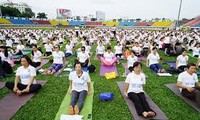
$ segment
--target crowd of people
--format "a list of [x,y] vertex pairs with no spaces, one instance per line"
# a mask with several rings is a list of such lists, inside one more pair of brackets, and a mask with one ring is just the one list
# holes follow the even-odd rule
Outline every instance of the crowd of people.
[[[12,74],[12,67],[19,62],[21,66],[17,68],[15,80],[14,82],[7,82],[6,87],[14,92],[18,95],[25,93],[32,93],[36,92],[41,88],[41,84],[36,84],[35,78],[37,73],[35,68],[41,65],[43,55],[44,57],[52,56],[53,60],[52,65],[43,73],[46,74],[53,75],[65,65],[66,59],[73,55],[78,56],[73,64],[75,64],[75,71],[71,72],[69,76],[70,84],[70,93],[72,97],[69,109],[69,114],[79,114],[87,94],[90,94],[90,75],[81,69],[91,64],[92,49],[96,44],[95,52],[95,56],[100,60],[103,65],[112,66],[116,64],[120,64],[120,59],[127,60],[127,67],[130,71],[125,81],[125,90],[124,92],[125,96],[131,99],[135,105],[138,115],[145,117],[154,117],[156,114],[149,106],[145,98],[143,87],[145,83],[145,76],[142,72],[142,65],[137,59],[142,56],[146,57],[146,67],[149,67],[154,73],[162,73],[166,71],[160,62],[160,56],[158,50],[163,51],[165,55],[176,57],[176,68],[179,74],[177,82],[177,85],[180,89],[182,94],[186,97],[193,99],[199,99],[199,89],[200,85],[196,73],[196,67],[199,67],[200,55],[200,31],[195,30],[191,31],[173,30],[162,31],[129,29],[107,29],[103,28],[83,29],[82,28],[76,29],[48,30],[32,29],[0,29],[0,76],[4,77],[8,74]],[[189,64],[189,58],[186,51],[190,51],[193,57],[199,58],[195,64]],[[31,58],[24,54],[24,50],[31,50]],[[19,60],[14,60],[12,56],[23,55]],[[115,44],[112,51],[111,42],[113,40]],[[75,49],[78,44],[83,44],[80,48]],[[75,104],[78,99],[78,105]],[[65,43],[66,38],[68,38],[67,42]]]

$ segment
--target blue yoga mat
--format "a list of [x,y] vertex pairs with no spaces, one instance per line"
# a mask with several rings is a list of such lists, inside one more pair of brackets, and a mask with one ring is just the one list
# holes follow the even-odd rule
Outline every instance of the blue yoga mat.
[[176,68],[176,62],[165,62],[171,67]]

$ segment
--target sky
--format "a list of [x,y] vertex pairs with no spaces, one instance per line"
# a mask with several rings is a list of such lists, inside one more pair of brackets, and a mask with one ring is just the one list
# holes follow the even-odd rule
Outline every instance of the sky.
[[[76,15],[85,16],[94,15],[95,17],[96,11],[101,11],[105,12],[106,16],[106,19],[131,18],[151,19],[154,18],[162,18],[177,19],[180,1],[181,0],[11,0],[9,1],[16,2],[23,2],[28,4],[32,8],[33,12],[37,13],[40,12],[44,12],[46,13],[48,18],[52,19],[56,18],[56,9],[60,8],[64,8],[69,9],[72,11],[72,15]],[[200,15],[200,0],[183,0],[182,7],[181,15],[180,18],[192,18],[197,16]],[[0,0],[0,2],[4,2],[8,0]]]

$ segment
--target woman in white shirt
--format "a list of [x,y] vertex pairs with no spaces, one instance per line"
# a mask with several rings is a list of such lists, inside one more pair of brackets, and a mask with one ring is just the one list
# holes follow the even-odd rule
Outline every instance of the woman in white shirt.
[[[80,62],[76,62],[75,65],[75,71],[72,71],[69,75],[70,84],[70,88],[71,100],[70,105],[68,109],[68,112],[70,115],[79,114],[84,105],[85,97],[86,99],[87,95],[90,95],[91,93],[91,82],[90,77],[88,73],[83,71],[82,68],[82,66]],[[76,104],[77,100],[78,102],[76,106]]]
[[22,66],[19,67],[16,72],[15,82],[6,82],[5,86],[9,89],[11,90],[18,95],[22,95],[24,93],[34,93],[41,89],[42,86],[40,84],[36,84],[35,75],[36,77],[36,69],[32,66],[31,65],[32,61],[31,60],[28,56],[22,56],[21,58],[21,62]]
[[105,53],[105,48],[102,43],[102,41],[100,41],[96,49],[96,53],[98,58],[103,57],[104,51]]
[[63,51],[60,51],[60,46],[59,45],[55,45],[54,48],[54,50],[52,54],[53,58],[53,63],[46,72],[45,70],[45,74],[53,75],[54,74],[62,68],[65,63],[65,58],[64,60],[65,56]]
[[151,68],[154,72],[158,73],[162,73],[166,71],[163,69],[162,68],[162,67],[159,63],[160,57],[158,53],[157,52],[157,48],[154,47],[152,50],[152,51],[148,56],[146,62],[146,66],[149,67],[150,67],[150,70]]
[[187,55],[186,50],[183,50],[181,55],[178,56],[176,62],[176,68],[178,71],[180,73],[184,71],[185,71],[185,69],[187,66],[189,58]]
[[32,56],[33,67],[35,67],[35,68],[41,65],[42,60],[41,56],[42,58],[42,53],[38,50],[37,45],[33,45],[32,48],[32,54],[31,58]]
[[179,74],[178,79],[176,84],[178,88],[179,88],[182,95],[187,98],[192,100],[196,100],[198,107],[200,107],[200,83],[198,82],[198,78],[196,72],[196,64],[195,64],[192,63],[187,65],[187,70]]
[[85,48],[85,46],[83,46],[82,45],[81,50],[79,53],[78,51],[77,60],[74,61],[77,62],[77,61],[81,63],[82,67],[87,67],[90,61],[90,57],[88,53],[86,53]]
[[72,53],[73,49],[74,48],[70,45],[70,41],[67,41],[65,48],[66,53],[65,51],[65,57],[67,58],[71,56],[72,56],[73,51]]
[[117,60],[117,56],[116,58],[114,54],[111,50],[111,47],[109,46],[108,45],[107,50],[104,54],[102,58],[101,56],[100,59],[103,65],[110,66],[114,65],[116,62]]
[[44,46],[46,53],[45,52],[46,56],[48,56],[52,55],[53,46],[50,42],[49,39],[46,44]]
[[145,118],[149,117],[153,117],[157,114],[149,107],[148,101],[147,103],[146,98],[144,92],[143,87],[146,83],[146,79],[144,73],[142,73],[142,64],[139,62],[135,62],[133,66],[133,71],[130,73],[128,75],[125,81],[124,91],[124,95],[130,99],[134,104],[138,115],[141,116],[145,117]]
[[15,55],[23,55],[22,51],[24,50],[25,46],[24,46],[22,41],[20,40],[17,46],[17,48],[14,54]]
[[194,46],[193,51],[193,55],[194,57],[198,57],[200,52],[200,44],[198,43]]
[[131,73],[133,70],[133,65],[137,60],[138,62],[138,57],[136,56],[135,55],[134,51],[131,51],[131,55],[127,57],[127,67]]
[[115,47],[114,45],[114,52],[116,57],[120,59],[122,58],[122,53],[123,55],[122,51],[122,47],[123,49],[122,44],[121,46],[119,40],[116,45]]

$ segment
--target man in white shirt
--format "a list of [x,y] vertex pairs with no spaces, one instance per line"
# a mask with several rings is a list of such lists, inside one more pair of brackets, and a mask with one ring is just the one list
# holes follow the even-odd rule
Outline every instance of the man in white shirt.
[[182,95],[187,98],[194,100],[196,99],[197,102],[199,107],[200,107],[200,83],[198,82],[198,78],[196,72],[195,74],[196,70],[196,64],[195,64],[192,63],[187,65],[187,70],[179,74],[177,82],[177,84],[176,84],[178,88],[179,88]]
[[90,57],[88,53],[85,52],[85,46],[82,46],[81,48],[81,52],[79,52],[77,56],[77,60],[75,62],[79,61],[81,63],[82,67],[87,67],[90,61]]
[[187,66],[189,58],[186,53],[186,50],[183,50],[182,54],[177,57],[176,65],[176,69],[177,69],[179,73],[183,72]]

